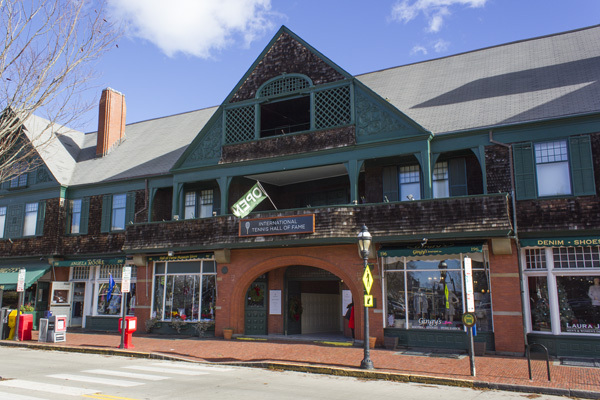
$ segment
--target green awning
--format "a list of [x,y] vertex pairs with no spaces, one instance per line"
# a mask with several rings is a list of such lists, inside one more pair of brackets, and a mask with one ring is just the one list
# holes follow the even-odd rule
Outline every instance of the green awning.
[[435,244],[422,246],[419,244],[400,247],[385,246],[380,249],[378,253],[380,257],[409,257],[432,256],[439,256],[453,254],[482,253],[483,243],[474,243],[472,244]]
[[3,290],[16,290],[18,278],[18,273],[21,268],[26,269],[25,286],[26,289],[36,282],[42,276],[52,267],[46,262],[32,262],[16,261],[14,262],[6,262],[0,263],[0,289],[3,285]]
[[520,243],[522,247],[568,247],[591,246],[596,246],[600,245],[600,237],[576,236],[571,237],[553,237],[524,239],[520,239]]

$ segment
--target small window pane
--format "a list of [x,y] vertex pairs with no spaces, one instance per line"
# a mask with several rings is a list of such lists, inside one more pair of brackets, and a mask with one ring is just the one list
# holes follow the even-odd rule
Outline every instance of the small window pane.
[[26,236],[31,236],[35,235],[36,231],[38,205],[39,203],[30,203],[26,204],[24,224],[23,235]]
[[201,190],[200,205],[200,217],[203,218],[211,217],[213,208],[213,190]]
[[561,141],[557,141],[538,143],[534,144],[535,152],[538,192],[538,196],[550,196],[572,194],[568,158],[568,152],[566,139]]
[[196,218],[196,192],[188,192],[185,196],[185,202],[184,219],[191,219]]
[[111,228],[113,230],[124,230],[125,228],[126,199],[126,194],[121,194],[119,195],[113,195],[112,219],[112,223]]
[[420,170],[418,165],[412,165],[410,166],[404,166],[399,168],[400,199],[400,201],[415,200],[420,200]]
[[5,226],[6,218],[6,207],[0,207],[0,237],[1,239],[4,235]]
[[547,332],[551,331],[550,306],[549,307],[547,280],[546,277],[529,277],[528,280],[531,315],[531,323],[533,331],[542,331]]
[[546,262],[545,249],[541,249],[536,248],[536,249],[525,249],[526,265],[526,269],[546,269]]
[[432,183],[433,189],[433,198],[442,198],[449,197],[449,191],[448,168],[448,162],[445,161],[436,163],[434,168],[433,175]]
[[75,234],[80,232],[81,210],[81,206],[82,200],[80,199],[76,199],[78,200],[72,200],[71,205],[72,214],[71,217],[71,233]]

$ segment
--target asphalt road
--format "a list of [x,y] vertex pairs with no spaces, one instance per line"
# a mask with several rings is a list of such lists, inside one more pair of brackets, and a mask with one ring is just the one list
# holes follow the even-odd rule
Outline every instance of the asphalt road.
[[426,399],[455,400],[486,399],[536,399],[565,399],[561,397],[496,391],[484,391],[444,386],[364,380],[352,378],[290,372],[270,371],[256,368],[236,367],[87,354],[0,347],[0,400],[79,399],[127,400],[196,399],[249,399],[272,400],[296,399],[361,400],[396,398],[421,400]]

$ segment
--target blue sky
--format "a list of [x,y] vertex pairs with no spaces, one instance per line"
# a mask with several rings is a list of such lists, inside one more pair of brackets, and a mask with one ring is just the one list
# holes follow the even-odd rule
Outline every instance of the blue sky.
[[[111,20],[125,24],[127,31],[115,47],[97,63],[95,87],[88,95],[97,99],[102,88],[110,87],[125,94],[127,106],[127,123],[135,122],[219,105],[259,55],[280,27],[284,25],[349,73],[355,75],[539,36],[600,24],[600,0],[291,0],[109,0]],[[88,132],[97,130],[97,109],[85,115],[76,128]]]

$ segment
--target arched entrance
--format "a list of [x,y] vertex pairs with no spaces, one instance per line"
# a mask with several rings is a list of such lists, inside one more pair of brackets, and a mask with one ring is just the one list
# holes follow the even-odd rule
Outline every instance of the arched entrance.
[[[342,335],[345,329],[344,308],[351,300],[350,290],[341,278],[324,269],[305,265],[292,265],[273,269],[259,276],[246,288],[244,302],[244,335],[256,335],[279,334],[289,335],[312,334]],[[350,330],[345,333],[350,336]]]
[[342,311],[342,280],[335,275],[323,269],[306,266],[289,266],[285,271],[286,305],[287,317],[284,324],[287,334],[343,333]]

